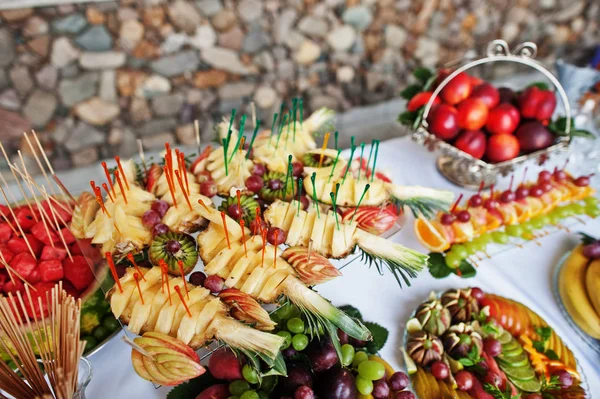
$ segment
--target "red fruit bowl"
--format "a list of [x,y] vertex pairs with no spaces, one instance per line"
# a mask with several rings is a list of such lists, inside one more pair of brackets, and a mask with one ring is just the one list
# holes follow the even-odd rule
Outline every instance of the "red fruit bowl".
[[[399,116],[400,122],[413,126],[413,140],[440,152],[437,162],[438,169],[448,180],[462,187],[478,189],[482,183],[485,188],[495,183],[499,175],[506,176],[519,166],[529,161],[535,161],[541,165],[554,153],[566,150],[571,140],[571,111],[566,93],[554,75],[535,59],[538,47],[532,42],[523,43],[511,52],[506,41],[495,40],[489,43],[484,57],[466,63],[450,73],[443,69],[437,76],[428,76],[422,90],[410,87],[402,95],[412,92],[411,98],[418,91],[426,91],[428,100],[419,110],[411,109]],[[473,87],[469,86],[472,79],[465,71],[478,66],[498,62],[511,62],[531,67],[543,75],[554,87],[556,93],[533,86],[522,91],[510,104],[506,101],[507,96],[515,96],[506,89],[498,89],[486,82],[480,81]],[[546,127],[550,121],[556,105],[556,96],[560,100],[564,116],[560,134],[545,133]],[[420,69],[414,76],[424,75]]]

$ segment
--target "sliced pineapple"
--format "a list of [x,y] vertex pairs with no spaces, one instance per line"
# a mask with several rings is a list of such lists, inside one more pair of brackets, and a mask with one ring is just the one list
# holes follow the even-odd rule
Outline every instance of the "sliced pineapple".
[[88,192],[82,192],[78,198],[73,213],[69,228],[75,237],[81,239],[85,238],[86,232],[87,229],[94,219],[96,214],[100,207],[93,194]]

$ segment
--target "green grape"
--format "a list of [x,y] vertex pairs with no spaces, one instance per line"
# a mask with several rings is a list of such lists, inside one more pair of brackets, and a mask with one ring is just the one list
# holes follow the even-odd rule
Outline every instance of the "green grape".
[[598,200],[594,197],[586,197],[583,201],[586,206],[597,206],[598,204]]
[[459,258],[454,252],[451,251],[446,254],[445,258],[445,262],[448,267],[452,269],[455,269],[459,267],[461,262],[463,259]]
[[240,396],[240,399],[260,399],[260,398],[257,392],[253,390],[249,390],[245,392]]
[[600,216],[600,208],[597,206],[591,207],[587,206],[586,209],[586,214],[591,217],[595,218],[599,216]]
[[542,228],[545,225],[539,216],[537,216],[533,218],[528,222],[531,226],[533,230],[537,230]]
[[527,221],[520,224],[520,225],[522,229],[522,235],[531,234],[532,230],[533,230],[532,225],[530,221]]
[[363,395],[369,395],[372,393],[373,389],[373,382],[369,380],[364,378],[359,375],[359,376],[356,377],[355,384],[358,391]]
[[569,213],[568,209],[564,206],[560,206],[555,209],[555,211],[561,220],[562,219],[563,219],[569,216],[570,216]]
[[353,346],[349,344],[343,344],[341,348],[341,362],[344,367],[348,366],[352,363],[355,356],[355,350]]
[[558,214],[553,210],[547,214],[547,216],[549,221],[549,225],[550,224],[554,225],[559,224],[560,220],[560,215]]
[[368,380],[373,381],[378,380],[384,377],[385,373],[385,368],[381,363],[374,361],[368,361],[370,360],[360,363],[358,368],[358,372],[359,376]]
[[471,245],[472,245],[476,252],[481,252],[485,250],[486,246],[483,242],[478,240],[479,239],[474,239],[476,240],[471,241]]
[[276,334],[284,338],[284,340],[282,344],[281,349],[287,349],[290,345],[292,342],[292,335],[287,331],[280,331]]
[[231,395],[238,396],[242,395],[244,393],[250,389],[250,386],[247,381],[243,380],[235,380],[229,384],[229,391]]
[[575,215],[584,214],[585,212],[585,207],[583,204],[579,203],[574,203],[570,205]]
[[492,233],[492,238],[495,243],[502,244],[507,244],[509,241],[509,237],[507,233],[500,231],[496,231]]
[[478,241],[479,241],[484,244],[484,250],[486,246],[492,242],[492,237],[490,233],[486,233],[484,234],[483,234],[475,240]]
[[542,224],[542,226],[546,226],[550,224],[551,221],[549,216],[546,214],[542,214],[544,215],[540,215],[536,217],[539,218]]
[[469,254],[464,245],[457,244],[452,246],[450,251],[454,253],[458,258],[463,259],[467,258]]
[[292,344],[293,348],[297,351],[301,351],[305,349],[307,346],[309,341],[308,337],[304,334],[300,333],[293,336],[292,340]]
[[472,241],[468,241],[470,242],[466,242],[463,244],[468,254],[471,255],[475,254],[477,251],[476,245],[475,244],[474,246]]
[[257,384],[259,379],[258,374],[254,368],[247,364],[242,369],[242,374],[245,380],[251,384]]
[[304,331],[304,323],[301,318],[295,317],[287,321],[287,329],[292,333],[298,334],[299,333],[303,333]]
[[368,360],[368,356],[365,352],[361,351],[357,351],[359,352],[356,352],[354,358],[352,362],[352,366],[354,367],[358,367],[361,363]]
[[514,237],[519,237],[523,234],[523,230],[521,226],[517,224],[512,224],[514,225],[510,225],[506,226],[505,230],[508,235]]
[[276,316],[281,320],[287,320],[293,317],[294,317],[294,307],[296,306],[290,303],[287,303],[279,308],[275,313]]

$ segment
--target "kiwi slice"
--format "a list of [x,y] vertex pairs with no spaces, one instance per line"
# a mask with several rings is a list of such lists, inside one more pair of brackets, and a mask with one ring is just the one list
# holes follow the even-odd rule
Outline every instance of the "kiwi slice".
[[[278,199],[289,201],[294,198],[294,185],[296,184],[295,180],[291,176],[286,179],[286,174],[278,172],[270,171],[263,176],[264,185],[258,193],[259,197],[267,203],[271,203]],[[287,179],[287,185],[285,184]]]
[[233,219],[239,222],[240,218],[244,220],[245,226],[250,226],[250,224],[256,217],[256,209],[260,207],[260,205],[256,199],[250,196],[244,195],[240,195],[240,201],[241,209],[239,208],[237,197],[227,197],[218,208],[218,210],[223,211]]
[[[302,162],[305,166],[309,167],[318,168],[320,162],[321,154],[313,153],[308,152],[302,156]],[[323,161],[320,167],[326,167],[332,165],[335,159],[326,155],[323,155]]]
[[159,265],[162,259],[168,267],[168,272],[173,275],[182,275],[177,261],[182,260],[183,271],[184,275],[192,271],[196,264],[198,259],[198,251],[195,239],[190,235],[184,233],[168,232],[163,234],[159,234],[155,236],[150,246],[149,255],[151,262],[155,265]]

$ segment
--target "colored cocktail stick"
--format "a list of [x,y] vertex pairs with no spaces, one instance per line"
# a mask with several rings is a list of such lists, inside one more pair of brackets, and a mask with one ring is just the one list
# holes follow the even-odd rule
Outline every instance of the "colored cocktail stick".
[[330,196],[332,201],[332,206],[335,216],[337,228],[338,230],[340,229],[338,217],[337,207],[335,202],[337,201],[333,192],[330,192]]
[[128,181],[126,174],[125,174],[122,166],[121,161],[119,156],[115,156],[115,160],[117,164],[118,169],[128,191],[130,189]]
[[297,98],[293,98],[292,100],[293,120],[293,142],[295,143],[296,134],[296,130],[297,112],[297,105],[298,100]]
[[303,99],[301,98],[299,99],[300,117],[300,128],[302,131],[303,127]]
[[283,116],[283,124],[280,124],[279,129],[278,136],[275,147],[277,150],[282,135],[283,130],[283,126],[287,123],[288,116],[287,114]]
[[180,174],[180,170],[175,170],[175,173],[176,179],[182,191],[182,193],[191,212],[193,208],[189,199],[189,197],[186,191],[185,186],[182,179]]
[[100,206],[104,214],[105,214],[109,217],[112,217],[106,208],[101,194],[100,188],[96,186],[94,186],[93,189],[96,199],[96,200]]
[[12,217],[16,224],[19,230],[21,236],[24,240],[28,248],[34,259],[38,259],[37,258],[30,244],[28,239],[23,230],[9,202],[5,192],[1,185],[0,187],[0,191],[6,203],[6,205],[10,212]]
[[185,161],[185,156],[183,152],[180,152],[179,157],[180,157],[181,165],[181,169],[183,174],[182,179],[184,180],[186,188],[188,195],[190,194],[189,181],[189,179],[187,171],[187,167]]
[[247,159],[249,158],[253,145],[259,129],[260,127],[261,121],[259,118],[255,123],[253,134],[252,134],[248,149],[247,151],[246,158]]
[[[47,183],[49,188],[53,195],[56,195],[56,192],[54,190],[54,186],[49,179],[44,167],[41,162],[39,157],[38,157],[36,149],[33,146],[26,132],[23,133],[23,134],[26,141],[30,150],[34,157],[39,168],[43,175],[43,176]],[[41,149],[39,150],[43,152],[43,148],[39,148]],[[34,133],[35,135],[35,130]]]
[[380,141],[379,140],[375,140],[375,144],[376,146],[374,154],[372,171],[371,174],[371,182],[372,182],[375,176],[376,172],[376,165],[378,154],[379,145]]
[[450,213],[454,213],[458,205],[463,197],[463,194],[461,193],[453,205],[450,211]]
[[142,292],[139,281],[140,277],[140,275],[136,272],[134,272],[133,277],[135,281],[137,288],[141,304],[144,305],[144,300]]
[[226,145],[226,139],[223,138],[222,141],[223,151],[224,159],[225,173],[227,177],[228,175],[228,159]]
[[242,218],[239,222],[239,223],[241,227],[242,240],[244,248],[245,254],[246,259],[247,257],[247,250],[245,234],[245,222]]
[[318,197],[317,197],[315,180],[316,178],[316,172],[313,172],[312,176],[311,174],[311,179],[313,190],[313,194],[312,192],[313,198],[313,199],[317,212],[317,217],[320,218],[320,214],[318,202]]
[[278,117],[278,113],[275,113],[273,117],[273,119],[270,133],[268,143],[269,148],[270,146],[272,137],[275,130],[275,125]]
[[241,191],[239,189],[237,190],[236,191],[237,203],[239,211],[240,211],[240,221],[242,217],[241,194]]
[[106,259],[112,274],[114,280],[119,289],[119,290],[122,294],[123,291],[118,275],[114,262],[111,252],[105,252],[105,257]]
[[251,116],[252,120],[253,128],[255,128],[257,124],[256,110],[256,106],[254,101],[251,101],[250,104],[251,112]]
[[[189,294],[187,288],[187,283],[185,277],[184,269],[182,260],[178,260],[177,262],[178,266],[184,286],[188,298],[189,300]],[[179,286],[174,287],[177,289],[178,287]]]
[[146,281],[144,275],[138,265],[133,254],[131,253],[126,254],[127,258],[134,268],[140,275],[143,280]]
[[320,155],[319,162],[319,166],[317,166],[321,169],[324,158],[324,152],[327,147],[329,138],[330,136],[330,132],[326,132],[324,136],[324,138],[321,150],[322,151]]
[[167,172],[172,182],[174,182],[173,163],[172,165],[173,160],[172,155],[172,151],[169,143],[165,141],[165,164],[167,167]]
[[261,231],[262,247],[262,254],[261,267],[264,267],[264,260],[266,247],[267,229],[263,229],[262,233]]
[[301,199],[303,184],[303,179],[301,176],[298,180],[298,200],[298,205],[297,216],[299,216],[300,212],[301,203]]
[[235,119],[236,113],[237,112],[235,108],[233,108],[231,114],[231,116],[229,122],[227,137],[225,148],[225,154],[226,152],[227,154],[229,145],[232,132],[232,126]]
[[[365,144],[363,141],[361,144],[361,150],[360,154],[359,163],[358,173],[357,180],[360,181],[360,178],[362,166],[364,151]],[[352,162],[352,159],[350,159],[350,162]]]
[[203,201],[202,199],[199,199],[198,202],[201,206],[203,206],[206,211],[210,212],[210,210],[207,206]]
[[[185,300],[182,294],[181,293],[180,288],[177,284],[174,288],[180,299],[180,300],[184,307],[189,317],[192,317],[192,315],[189,309],[188,305]],[[185,287],[187,296],[189,300],[189,292],[187,292],[187,287]],[[185,279],[183,279],[184,281],[184,285],[186,284]]]
[[284,120],[284,116],[286,116],[283,111],[285,107],[285,102],[280,103],[279,118],[278,131],[281,135],[283,125],[285,124]]
[[195,138],[197,147],[198,155],[201,151],[201,142],[200,133],[199,122],[196,118],[194,121],[194,128]]
[[148,172],[146,163],[145,156],[143,148],[143,144],[141,139],[138,139],[136,140],[138,149],[138,153],[144,169],[144,176],[146,176]]
[[[276,269],[277,254],[278,246],[275,244],[273,245],[274,249],[274,259],[273,268]],[[278,242],[279,238],[279,234],[280,230],[278,229],[276,229],[274,233],[275,234],[274,241],[276,243]]]
[[346,177],[351,165],[354,153],[356,149],[356,147],[354,143],[354,136],[351,136],[351,152],[347,166],[342,180],[342,185],[345,181]]
[[[170,282],[168,274],[168,267],[166,263],[163,259],[160,259],[159,262],[161,269],[162,273],[164,276],[164,281],[167,288],[167,293],[169,300],[169,304],[172,305],[171,293],[170,286]],[[181,277],[184,278],[184,276]]]
[[337,151],[338,147],[338,140],[339,132],[336,130],[334,133],[334,140],[335,148]]
[[114,196],[116,197],[116,193],[112,178],[110,175],[110,172],[107,166],[106,162],[101,162],[101,166],[102,166],[109,185]]
[[223,222],[223,226],[225,234],[228,247],[228,249],[231,249],[229,236],[227,227],[226,216],[225,212],[221,211],[221,217]]
[[365,188],[355,208],[355,210],[350,220],[351,224],[356,214],[358,209],[366,194],[370,187],[370,184],[366,184],[365,187]]
[[102,183],[102,186],[106,192],[110,200],[114,203],[115,200],[114,199],[106,183]]
[[[292,154],[288,155],[288,163],[287,167],[286,178],[283,190],[284,190],[284,198],[287,197],[289,179],[292,178],[293,181],[293,171],[292,158]],[[293,190],[292,188],[292,192],[293,194]]]
[[[375,145],[375,140],[373,140],[370,147],[369,155],[365,169],[365,177],[368,178],[371,176],[369,175],[373,173],[371,170],[371,173],[369,167],[371,160],[372,156]],[[361,166],[362,168],[362,163],[363,161],[361,158]]]
[[240,124],[240,128],[238,134],[238,139],[233,149],[230,157],[229,158],[229,162],[231,162],[233,158],[236,154],[241,142],[243,135],[244,130],[245,128],[246,116],[245,114],[241,116]]
[[120,174],[118,170],[116,170],[114,171],[115,179],[117,182],[124,200],[126,205],[127,203],[128,205],[128,201],[126,196],[126,192],[123,186],[123,185]]
[[173,202],[174,206],[177,208],[177,202],[175,194],[174,182],[171,179],[168,172],[168,167],[164,165],[163,169],[171,195]]
[[292,123],[292,121],[293,115],[291,110],[289,110],[288,113],[288,121],[286,134],[286,138],[284,148],[287,149],[287,145],[290,134],[290,126]]
[[[256,235],[262,231],[262,226],[260,222],[260,217],[258,213],[259,212],[256,212],[255,219],[255,226],[252,232],[253,235]],[[258,211],[261,209],[257,207],[256,210]],[[259,232],[258,230],[260,229],[261,231]]]
[[341,153],[342,149],[338,149],[338,151],[335,159],[334,160],[332,167],[332,169],[328,178],[328,183],[330,182],[335,170]]

